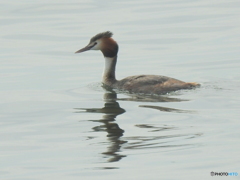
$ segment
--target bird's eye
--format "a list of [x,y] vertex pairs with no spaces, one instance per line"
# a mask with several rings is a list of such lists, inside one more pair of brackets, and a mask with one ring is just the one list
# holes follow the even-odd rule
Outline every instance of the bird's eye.
[[93,42],[95,43],[91,46],[93,47],[98,44],[96,43],[98,42]]
[[91,48],[93,48],[97,43],[98,42],[94,42],[94,44],[88,46]]

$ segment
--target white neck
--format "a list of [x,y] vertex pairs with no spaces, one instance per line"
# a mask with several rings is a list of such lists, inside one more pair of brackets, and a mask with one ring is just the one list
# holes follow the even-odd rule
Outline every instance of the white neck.
[[116,83],[115,72],[115,68],[117,61],[117,56],[113,57],[104,57],[105,59],[105,68],[103,73],[103,77],[102,80],[104,84],[110,85],[114,83],[115,81]]

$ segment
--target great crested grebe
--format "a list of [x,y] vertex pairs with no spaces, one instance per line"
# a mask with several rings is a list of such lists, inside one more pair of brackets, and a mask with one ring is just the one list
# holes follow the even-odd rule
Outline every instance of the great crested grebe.
[[164,76],[156,75],[142,75],[130,76],[125,78],[121,80],[116,80],[115,75],[115,69],[117,61],[118,45],[116,41],[111,38],[114,33],[107,31],[98,34],[91,38],[89,44],[85,47],[75,52],[75,53],[79,53],[90,50],[101,50],[104,56],[105,60],[105,67],[102,80],[103,84],[111,88],[130,92],[131,93],[152,94],[156,94],[158,95],[182,89],[190,89],[201,86],[197,83],[189,83],[185,82],[172,78]]

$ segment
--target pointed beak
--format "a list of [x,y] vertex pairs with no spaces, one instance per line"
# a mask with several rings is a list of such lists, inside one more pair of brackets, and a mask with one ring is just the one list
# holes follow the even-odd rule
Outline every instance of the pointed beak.
[[91,49],[91,46],[87,46],[83,48],[75,52],[75,53],[79,53],[87,51]]

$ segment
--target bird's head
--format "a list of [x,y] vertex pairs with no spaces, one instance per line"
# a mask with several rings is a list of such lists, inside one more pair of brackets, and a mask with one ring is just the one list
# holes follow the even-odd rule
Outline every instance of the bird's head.
[[115,57],[117,55],[118,51],[118,45],[116,41],[112,39],[113,32],[107,31],[98,34],[91,38],[89,44],[85,47],[75,52],[75,53],[79,53],[84,52],[90,50],[101,50],[104,56],[107,57]]

